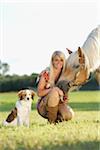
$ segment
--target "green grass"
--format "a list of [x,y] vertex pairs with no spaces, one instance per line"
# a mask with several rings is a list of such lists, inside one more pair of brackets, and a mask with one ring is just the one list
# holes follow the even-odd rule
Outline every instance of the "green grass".
[[17,93],[0,93],[0,150],[100,150],[100,97],[100,92],[98,91],[90,91],[86,92],[71,92],[69,96],[69,105],[72,107],[75,112],[75,116],[71,121],[65,122],[60,123],[56,125],[51,125],[37,113],[36,108],[37,96],[33,102],[32,106],[32,110],[30,118],[31,118],[30,122],[30,126],[29,128],[23,127],[6,127],[2,126],[2,122],[6,117],[10,111],[15,105],[15,103],[17,99]]

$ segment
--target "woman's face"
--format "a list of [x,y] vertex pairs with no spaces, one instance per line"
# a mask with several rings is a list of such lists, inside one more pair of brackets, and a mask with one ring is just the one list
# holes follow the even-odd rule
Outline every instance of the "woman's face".
[[57,55],[53,58],[53,62],[52,62],[55,69],[62,69],[63,65],[63,63],[64,63],[62,58]]

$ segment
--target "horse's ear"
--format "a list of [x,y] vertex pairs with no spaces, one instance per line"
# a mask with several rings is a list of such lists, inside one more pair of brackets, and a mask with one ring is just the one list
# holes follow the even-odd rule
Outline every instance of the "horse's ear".
[[79,62],[81,64],[85,63],[85,58],[83,53],[80,47],[78,47],[78,50]]
[[66,49],[70,55],[72,52],[70,49],[66,48]]

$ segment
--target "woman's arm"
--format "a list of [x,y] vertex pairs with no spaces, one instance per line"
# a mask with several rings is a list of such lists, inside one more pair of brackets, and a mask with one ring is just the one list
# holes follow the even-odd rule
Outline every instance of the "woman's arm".
[[46,81],[44,77],[42,75],[39,81],[37,91],[37,95],[40,97],[47,95],[51,90],[51,88],[46,89],[45,87],[46,85]]

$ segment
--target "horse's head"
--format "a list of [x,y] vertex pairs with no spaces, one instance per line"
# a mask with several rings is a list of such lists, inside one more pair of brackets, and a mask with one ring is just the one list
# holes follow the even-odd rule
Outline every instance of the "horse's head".
[[70,54],[69,58],[66,60],[66,66],[65,71],[62,75],[60,79],[61,80],[65,80],[69,82],[70,86],[77,86],[81,85],[85,83],[89,77],[89,71],[88,64],[88,60],[84,54],[81,48],[79,47],[77,51]]

